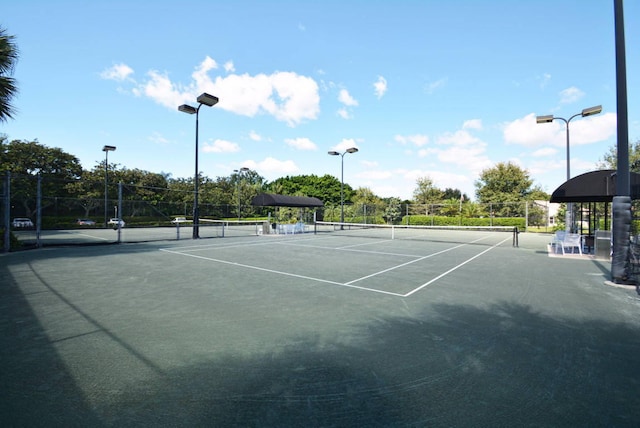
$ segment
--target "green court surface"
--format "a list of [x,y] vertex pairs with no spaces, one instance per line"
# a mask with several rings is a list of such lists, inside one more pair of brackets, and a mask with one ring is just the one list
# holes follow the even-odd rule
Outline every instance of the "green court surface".
[[591,259],[547,257],[548,235],[520,234],[518,248],[512,246],[511,235],[500,233],[458,242],[375,239],[304,233],[90,246],[57,246],[0,255],[0,362],[0,421],[3,426],[186,426],[362,427],[539,426],[636,426],[640,420],[640,299],[636,290],[608,286],[610,263]]

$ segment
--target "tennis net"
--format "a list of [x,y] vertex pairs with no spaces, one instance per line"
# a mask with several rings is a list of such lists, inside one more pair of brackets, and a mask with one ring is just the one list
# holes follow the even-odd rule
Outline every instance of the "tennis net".
[[518,246],[518,228],[511,226],[430,226],[408,225],[367,224],[317,221],[314,225],[314,233],[341,236],[352,236],[366,238],[372,238],[392,240],[417,240],[474,244],[491,245],[512,237],[512,246]]
[[253,236],[262,235],[265,227],[269,228],[269,223],[262,220],[221,220],[199,219],[199,231],[201,237],[223,237],[246,236]]

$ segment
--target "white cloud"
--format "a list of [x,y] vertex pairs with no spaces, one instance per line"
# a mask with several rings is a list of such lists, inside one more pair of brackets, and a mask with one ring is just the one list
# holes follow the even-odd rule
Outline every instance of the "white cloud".
[[233,63],[232,61],[228,61],[224,64],[224,68],[227,73],[234,72],[235,72],[235,68]]
[[472,120],[468,120],[463,123],[463,129],[465,129],[482,130],[483,128],[481,119],[470,119]]
[[355,140],[350,138],[348,139],[344,139],[339,143],[331,148],[331,150],[340,152],[344,152],[348,149],[353,147],[358,148],[358,146]]
[[550,81],[551,79],[551,74],[547,73],[544,73],[541,77],[537,78],[540,80],[540,88],[545,88]]
[[[549,123],[537,124],[535,114],[531,113],[526,116],[503,125],[503,135],[505,142],[530,147],[553,145],[559,147],[566,146],[566,126],[563,120],[555,120]],[[605,114],[582,118],[570,122],[569,129],[570,145],[577,145],[590,144],[607,140],[616,134],[616,113],[606,113]]]
[[427,94],[431,94],[436,90],[442,88],[447,83],[448,79],[446,78],[441,78],[439,80],[427,83],[425,86],[425,91]]
[[203,151],[209,153],[229,153],[236,152],[240,151],[240,147],[235,143],[224,140],[218,139],[211,143],[205,143],[203,147]]
[[358,101],[353,98],[346,89],[341,89],[339,92],[338,99],[340,102],[346,106],[356,106],[358,105]]
[[148,137],[148,140],[156,144],[168,144],[170,140],[168,140],[162,136],[163,135],[158,132],[154,132],[151,136]]
[[347,109],[345,108],[341,108],[337,111],[337,115],[346,120],[351,118],[351,116]]
[[565,128],[557,122],[553,122],[545,124],[537,124],[536,116],[533,112],[521,118],[515,119],[514,121],[503,124],[503,137],[506,143],[518,144],[528,147],[532,147],[551,144],[556,145],[557,135],[561,128]]
[[282,176],[298,172],[300,170],[292,160],[281,161],[272,157],[268,157],[263,160],[258,162],[250,160],[243,163],[249,168],[260,172],[260,174],[268,178],[278,178]]
[[558,153],[558,150],[554,148],[548,147],[544,148],[542,148],[535,151],[531,154],[534,157],[545,157],[552,156]]
[[[167,74],[152,70],[147,73],[148,78],[131,91],[136,95],[149,97],[158,103],[174,110],[181,104],[194,104],[199,93],[206,92],[217,96],[220,100],[216,107],[241,115],[252,117],[258,114],[269,114],[293,127],[306,120],[316,119],[319,112],[319,85],[311,78],[291,72],[276,72],[270,75],[230,74],[224,77],[218,76],[213,79],[209,76],[210,71],[218,69],[217,62],[208,56],[196,68],[192,75],[193,82],[186,86],[172,82]],[[224,67],[228,71],[234,70],[231,62],[227,62]]]
[[386,180],[393,177],[395,175],[391,171],[369,170],[357,174],[357,177],[368,180]]
[[100,73],[100,77],[107,80],[123,81],[128,79],[135,71],[127,65],[120,63],[122,64],[117,64],[107,69]]
[[307,138],[296,138],[294,139],[285,139],[286,144],[299,150],[311,150],[309,151],[317,150],[317,145]]
[[382,76],[378,76],[378,80],[373,84],[374,88],[374,91],[378,99],[381,99],[384,94],[386,93],[387,89],[387,83],[386,79]]
[[559,93],[560,97],[560,103],[567,104],[575,102],[581,99],[585,95],[583,91],[575,87],[570,87],[563,90]]
[[399,142],[400,144],[405,145],[410,143],[418,147],[424,146],[429,143],[429,136],[421,134],[417,134],[415,135],[411,135],[407,136],[397,135],[394,137],[395,141]]
[[251,132],[250,130],[249,137],[250,139],[257,142],[261,141],[262,139],[261,135],[252,130]]
[[492,162],[485,153],[487,144],[478,138],[473,136],[467,130],[459,130],[453,133],[446,133],[439,137],[435,143],[439,146],[444,146],[437,148],[437,157],[440,162],[453,165],[464,168],[475,174],[490,166]]

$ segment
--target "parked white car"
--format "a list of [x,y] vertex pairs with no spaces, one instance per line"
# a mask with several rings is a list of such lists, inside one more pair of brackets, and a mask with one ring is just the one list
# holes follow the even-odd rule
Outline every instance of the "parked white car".
[[34,226],[33,222],[28,218],[14,218],[12,222],[12,227],[15,228],[33,228]]
[[125,221],[121,219],[117,218],[112,218],[108,221],[108,225],[114,226],[117,227],[124,227],[125,225]]

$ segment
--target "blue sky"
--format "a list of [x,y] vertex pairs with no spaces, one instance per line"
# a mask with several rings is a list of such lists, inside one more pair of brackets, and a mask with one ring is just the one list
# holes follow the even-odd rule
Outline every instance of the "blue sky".
[[[200,108],[199,170],[209,177],[227,176],[240,167],[252,168],[269,181],[288,175],[312,174],[341,176],[341,158],[327,155],[327,151],[359,147],[359,153],[344,155],[344,181],[354,187],[367,187],[381,197],[411,198],[418,178],[430,177],[439,188],[457,188],[474,198],[474,184],[483,169],[511,160],[528,171],[535,183],[550,193],[566,179],[566,135],[563,121],[537,125],[534,116],[552,114],[566,119],[587,107],[603,105],[602,114],[571,120],[571,176],[590,171],[616,141],[616,81],[613,0],[463,1],[332,1],[51,1],[21,0],[0,5],[0,25],[16,37],[21,55],[15,73],[20,88],[15,119],[0,125],[0,131],[12,139],[36,140],[76,155],[87,170],[104,161],[103,145],[118,147],[108,160],[121,166],[185,177],[194,176],[195,118],[176,109],[206,91],[221,98],[218,106]],[[640,2],[627,0],[624,5],[626,35],[629,135],[632,142],[640,138]]]

